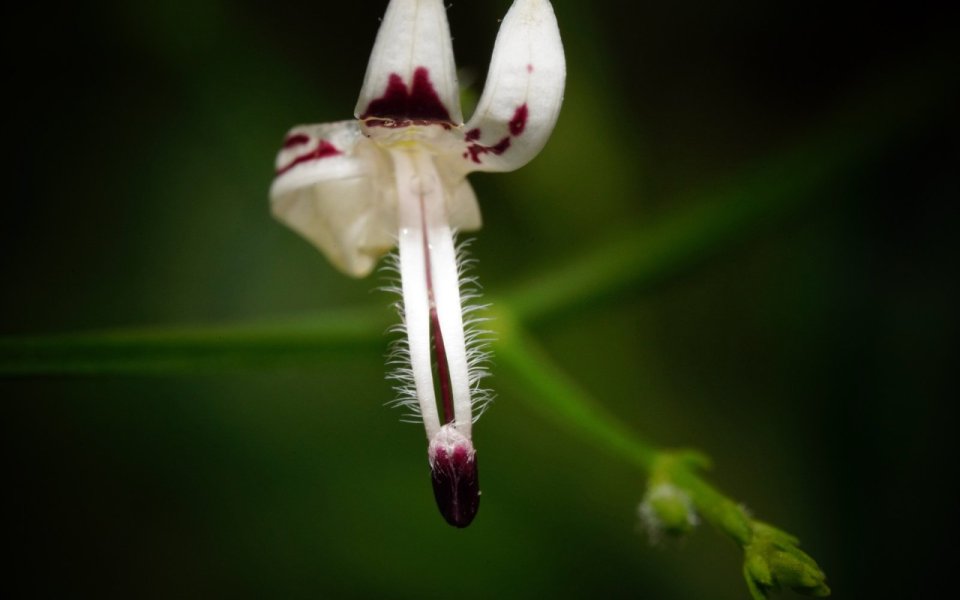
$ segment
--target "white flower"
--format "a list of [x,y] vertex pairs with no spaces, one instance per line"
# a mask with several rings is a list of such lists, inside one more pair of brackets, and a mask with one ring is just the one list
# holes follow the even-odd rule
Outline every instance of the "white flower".
[[355,112],[356,120],[294,127],[288,134],[276,162],[277,173],[270,192],[273,215],[315,244],[337,268],[357,278],[370,273],[381,255],[398,246],[406,346],[404,351],[413,405],[425,425],[435,496],[445,519],[459,528],[471,523],[480,501],[472,434],[479,375],[472,373],[468,337],[465,333],[454,232],[477,230],[481,225],[480,211],[466,175],[473,171],[509,171],[525,165],[541,150],[554,127],[563,97],[565,60],[555,17],[549,0],[515,0],[500,26],[483,95],[472,118],[464,125],[449,29],[442,0],[391,0],[378,33]]

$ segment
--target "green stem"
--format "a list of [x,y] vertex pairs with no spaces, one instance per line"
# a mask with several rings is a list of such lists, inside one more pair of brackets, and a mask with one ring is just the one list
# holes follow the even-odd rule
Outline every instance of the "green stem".
[[498,311],[495,319],[498,341],[496,353],[501,372],[521,388],[521,392],[515,396],[549,419],[598,447],[632,463],[649,476],[656,473],[688,493],[703,518],[729,535],[740,544],[746,544],[750,538],[749,520],[738,504],[720,493],[695,473],[695,467],[705,461],[693,452],[675,453],[658,449],[638,436],[580,388],[566,374],[509,313]]
[[804,594],[819,596],[829,595],[826,576],[813,559],[799,549],[799,542],[792,536],[752,518],[737,502],[725,495],[701,477],[697,472],[708,464],[704,456],[692,451],[676,452],[657,449],[636,435],[579,388],[518,323],[510,314],[500,311],[497,316],[499,346],[497,353],[500,370],[520,388],[519,393],[514,396],[570,432],[632,463],[647,475],[651,488],[665,483],[682,499],[679,508],[660,503],[658,516],[686,522],[690,504],[701,518],[734,540],[744,551],[744,576],[753,599],[762,599],[772,590],[787,587]]
[[659,457],[664,461],[665,476],[668,480],[689,495],[699,514],[704,520],[730,537],[741,546],[748,544],[752,537],[752,527],[751,520],[739,503],[724,495],[695,472],[696,467],[681,454],[677,455],[664,451]]
[[528,335],[509,313],[501,310],[497,312],[493,322],[496,326],[497,342],[496,353],[498,365],[504,372],[525,390],[517,396],[528,401],[530,406],[545,416],[595,444],[627,459],[642,469],[649,470],[656,456],[656,449],[637,436],[584,392],[553,362],[532,337]]
[[283,366],[316,364],[318,358],[347,353],[370,353],[384,349],[383,333],[390,324],[390,311],[379,307],[347,311],[329,311],[316,316],[216,326],[204,326],[187,328],[139,329],[84,333],[0,338],[0,374],[14,375],[59,374],[121,374],[204,371],[244,367],[269,368]]
[[[830,120],[792,150],[747,171],[745,176],[696,195],[707,200],[674,203],[686,208],[651,223],[621,232],[615,239],[582,258],[524,279],[518,286],[498,297],[496,304],[525,324],[536,324],[606,300],[625,290],[647,287],[703,261],[765,228],[772,228],[804,206],[812,206],[838,177],[879,152],[901,133],[936,114],[955,87],[956,80],[933,77],[944,66],[935,60],[887,78],[885,84]],[[50,336],[0,337],[0,374],[110,373],[173,372],[236,367],[302,364],[325,353],[382,348],[381,334],[388,325],[388,311],[378,308],[326,313],[320,317],[259,324],[171,330],[144,330]],[[952,56],[932,51],[931,56]]]

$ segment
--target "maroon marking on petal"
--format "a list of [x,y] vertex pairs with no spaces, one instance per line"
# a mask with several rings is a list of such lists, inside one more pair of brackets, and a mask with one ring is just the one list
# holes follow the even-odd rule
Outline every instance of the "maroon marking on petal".
[[467,154],[463,157],[466,158],[468,154],[470,159],[476,163],[480,165],[481,161],[479,157],[483,154],[487,153],[489,150],[488,148],[479,144],[470,144],[467,149]]
[[532,73],[534,69],[533,65],[531,64],[527,64],[526,69],[528,73]]
[[485,148],[482,146],[474,144],[467,147],[467,152],[464,156],[464,158],[470,158],[474,163],[480,164],[481,162],[479,158],[480,154],[485,153]]
[[445,448],[437,448],[436,454],[431,464],[431,476],[435,498],[439,509],[444,518],[449,524],[459,528],[467,527],[474,519],[478,511],[480,498],[476,454],[463,446],[459,445],[454,447],[452,454],[447,452]]
[[480,157],[484,154],[491,153],[496,155],[500,155],[510,148],[511,142],[510,136],[506,136],[492,146],[486,146],[476,143],[468,144],[467,151],[471,160],[477,164],[481,163]]
[[467,142],[471,142],[475,141],[479,139],[481,135],[481,131],[479,128],[475,128],[465,133],[465,139]]
[[310,137],[305,134],[300,133],[298,134],[292,134],[286,137],[282,147],[285,149],[291,148],[300,145],[308,143],[310,141]]
[[288,164],[277,170],[276,175],[282,175],[297,165],[302,163],[334,156],[342,154],[343,153],[327,141],[321,139],[317,147],[313,150],[297,157]]
[[510,147],[511,143],[510,137],[508,136],[500,140],[500,141],[488,150],[496,155],[500,155],[504,153]]
[[419,67],[414,70],[412,84],[409,90],[399,74],[394,73],[389,76],[387,88],[381,97],[371,101],[361,119],[372,118],[404,123],[414,121],[435,121],[450,122],[449,112],[440,99],[430,79],[429,72],[425,67]]
[[518,136],[522,134],[526,126],[528,115],[528,108],[526,102],[516,109],[513,117],[509,123],[509,127],[510,133],[514,136]]

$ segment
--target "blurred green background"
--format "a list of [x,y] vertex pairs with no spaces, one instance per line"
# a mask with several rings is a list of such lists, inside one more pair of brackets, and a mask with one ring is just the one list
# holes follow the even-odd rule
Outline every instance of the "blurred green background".
[[[787,218],[759,225],[694,267],[540,325],[534,333],[570,375],[634,430],[662,445],[699,447],[715,458],[714,482],[762,518],[797,534],[827,573],[836,597],[907,597],[935,582],[926,557],[937,540],[938,518],[954,508],[938,484],[954,427],[939,412],[955,391],[956,305],[957,116],[943,92],[956,91],[955,28],[933,2],[887,9],[873,3],[781,2],[556,2],[569,65],[567,100],[554,136],[539,159],[514,174],[473,176],[486,223],[472,247],[480,280],[491,296],[584,254],[620,232],[679,213],[718,186],[729,187],[800,146],[798,182],[835,148],[852,142],[841,119],[871,113],[873,90],[893,86],[893,98],[931,97],[925,109],[896,121],[872,120],[864,154]],[[497,400],[476,427],[484,498],[476,523],[462,532],[444,525],[431,496],[422,429],[399,423],[384,374],[383,348],[331,354],[313,365],[150,376],[5,378],[0,381],[8,462],[6,546],[17,556],[7,585],[31,598],[56,595],[111,597],[566,597],[745,598],[737,546],[706,528],[682,542],[650,547],[634,515],[645,485],[641,473],[544,421],[493,368]],[[0,226],[0,335],[213,323],[361,306],[392,303],[379,278],[351,280],[334,271],[313,248],[270,218],[266,196],[276,149],[290,125],[350,118],[384,2],[111,2],[20,5],[6,18],[8,169],[14,182]],[[458,63],[479,90],[506,1],[455,3],[449,12]]]

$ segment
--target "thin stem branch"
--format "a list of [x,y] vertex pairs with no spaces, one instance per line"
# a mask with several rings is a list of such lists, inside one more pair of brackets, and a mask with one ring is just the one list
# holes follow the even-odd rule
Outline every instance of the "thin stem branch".
[[[774,159],[746,171],[745,175],[701,195],[706,201],[676,202],[686,208],[636,229],[630,229],[584,257],[527,278],[498,298],[496,304],[524,324],[535,324],[608,299],[625,290],[646,287],[682,271],[765,228],[772,228],[802,207],[814,205],[828,185],[860,163],[864,163],[904,132],[943,109],[957,86],[956,79],[937,77],[948,54],[934,44],[924,54],[935,59],[906,67],[900,75],[887,75],[884,83],[822,125],[814,134]],[[279,324],[239,325],[172,330],[145,330],[50,336],[0,337],[0,374],[110,373],[165,372],[241,366],[275,366],[302,362],[313,356],[333,351],[382,348],[379,338],[387,325],[386,314],[379,306],[341,313],[334,311],[317,318],[295,319]]]
[[97,375],[204,371],[235,368],[272,368],[286,366],[315,364],[318,357],[347,353],[371,353],[384,348],[383,333],[390,325],[390,312],[380,306],[348,311],[330,311],[314,316],[216,326],[132,329],[83,333],[0,338],[0,375],[75,374]]
[[828,596],[830,591],[825,582],[825,575],[813,559],[799,549],[799,542],[792,536],[752,518],[739,503],[722,493],[699,475],[698,471],[707,466],[708,460],[701,454],[691,451],[675,452],[656,448],[635,434],[578,387],[511,315],[501,312],[497,316],[499,343],[497,354],[501,372],[521,387],[521,392],[515,396],[568,431],[634,464],[649,478],[650,486],[667,484],[681,504],[679,514],[675,508],[651,507],[650,512],[655,520],[679,517],[686,523],[695,521],[685,513],[691,509],[703,519],[735,541],[744,551],[744,574],[749,590],[755,599],[766,598],[767,591],[786,586],[807,595]]
[[511,315],[499,310],[496,316],[498,341],[497,356],[501,371],[523,390],[516,397],[541,414],[571,432],[635,465],[648,475],[659,472],[665,475],[688,494],[697,506],[704,518],[742,544],[750,541],[749,522],[739,505],[722,495],[693,472],[693,467],[706,461],[692,452],[674,453],[659,449],[642,439],[577,386]]
[[576,434],[629,460],[642,469],[649,470],[656,456],[656,449],[639,437],[580,389],[561,368],[556,365],[534,339],[524,331],[518,321],[505,311],[498,310],[495,319],[497,339],[496,354],[499,367],[527,391],[517,396],[527,401],[532,408]]

